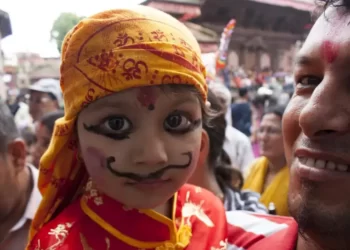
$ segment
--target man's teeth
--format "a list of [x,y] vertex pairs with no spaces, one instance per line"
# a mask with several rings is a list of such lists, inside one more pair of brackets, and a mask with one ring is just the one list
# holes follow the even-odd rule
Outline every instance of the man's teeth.
[[336,170],[342,172],[347,172],[350,170],[349,165],[342,164],[338,164],[334,162],[330,161],[326,161],[317,159],[302,157],[298,159],[301,163],[309,167],[313,167],[322,169],[323,168],[330,170]]

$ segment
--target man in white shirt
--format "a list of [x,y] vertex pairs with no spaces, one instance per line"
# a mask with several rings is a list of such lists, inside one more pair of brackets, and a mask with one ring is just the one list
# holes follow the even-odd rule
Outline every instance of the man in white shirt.
[[40,80],[36,82],[29,88],[30,92],[29,105],[29,111],[34,121],[35,122],[41,119],[42,116],[48,113],[53,112],[59,110],[62,105],[63,101],[62,93],[60,88],[60,84],[59,80],[53,79],[49,79],[45,78]]
[[226,137],[223,148],[230,158],[232,166],[240,170],[245,177],[250,166],[254,160],[254,156],[249,138],[244,134],[229,124],[233,124],[229,121],[231,118],[230,108],[232,96],[228,88],[224,84],[220,83],[210,83],[209,87],[221,102],[224,108],[226,108],[226,113],[230,114],[229,116],[226,116],[227,122],[226,133]]
[[26,163],[26,156],[27,156],[25,143],[20,139],[20,135],[11,113],[7,106],[3,103],[0,103],[0,250],[24,250],[27,243],[27,239],[30,225],[39,204],[41,200],[41,196],[37,188],[38,170]]

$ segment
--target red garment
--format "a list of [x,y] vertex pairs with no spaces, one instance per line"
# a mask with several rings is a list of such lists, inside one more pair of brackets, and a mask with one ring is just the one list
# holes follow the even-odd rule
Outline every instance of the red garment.
[[294,219],[288,217],[265,215],[261,215],[252,213],[248,213],[240,211],[227,212],[228,228],[228,243],[232,247],[228,249],[243,250],[294,250],[296,246],[298,231],[298,226]]
[[68,207],[54,219],[46,224],[34,238],[28,249],[33,250],[69,250],[133,250],[137,249],[175,250],[185,249],[190,250],[217,250],[226,249],[227,226],[224,208],[221,201],[208,191],[191,185],[184,185],[175,195],[173,201],[173,218],[170,219],[152,210],[139,210],[126,208],[120,203],[100,193],[94,188],[89,186],[81,198]]

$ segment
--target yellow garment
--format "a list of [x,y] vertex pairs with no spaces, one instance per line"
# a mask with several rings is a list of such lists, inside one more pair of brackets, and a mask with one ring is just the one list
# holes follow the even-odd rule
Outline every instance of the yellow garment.
[[155,9],[143,6],[138,6],[131,9],[125,9],[106,11],[83,20],[67,34],[62,46],[61,78],[60,82],[65,104],[65,117],[56,121],[52,142],[40,162],[39,189],[44,196],[33,222],[30,235],[30,240],[44,224],[49,221],[80,195],[80,190],[87,180],[87,175],[84,165],[77,155],[77,139],[74,126],[78,114],[84,106],[102,97],[134,87],[159,85],[164,84],[186,84],[194,86],[201,94],[205,102],[207,97],[207,90],[205,70],[200,57],[200,48],[192,33],[181,23],[169,15]]
[[283,216],[289,216],[288,206],[287,202],[287,198],[289,186],[289,168],[286,166],[281,169],[277,174],[272,181],[266,188],[263,193],[264,184],[266,176],[268,169],[268,159],[265,157],[260,157],[252,167],[250,173],[247,178],[243,187],[243,189],[248,189],[252,191],[260,193],[261,195],[260,201],[268,208],[269,203],[273,202],[276,208],[277,214]]

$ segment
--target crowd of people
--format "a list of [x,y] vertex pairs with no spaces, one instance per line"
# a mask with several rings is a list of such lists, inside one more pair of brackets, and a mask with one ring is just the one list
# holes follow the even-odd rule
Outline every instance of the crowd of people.
[[7,103],[0,103],[0,183],[1,187],[0,196],[0,250],[108,249],[205,250],[350,250],[350,243],[347,237],[349,221],[346,193],[349,164],[350,109],[346,103],[349,99],[347,66],[350,35],[345,32],[333,33],[334,27],[343,28],[350,15],[350,2],[345,0],[340,5],[326,4],[325,14],[320,16],[298,55],[294,76],[294,91],[262,78],[260,84],[241,84],[234,89],[226,83],[225,78],[207,81],[204,67],[200,63],[200,50],[195,38],[181,23],[164,13],[148,7],[140,6],[131,10],[119,10],[107,11],[81,21],[67,36],[63,44],[60,81],[53,79],[42,79],[32,85],[28,92],[9,91]]

